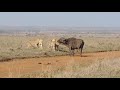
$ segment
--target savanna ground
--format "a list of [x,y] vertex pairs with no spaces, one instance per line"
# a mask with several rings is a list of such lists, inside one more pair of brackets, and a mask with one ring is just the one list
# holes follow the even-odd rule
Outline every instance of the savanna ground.
[[[119,78],[120,76],[120,37],[99,37],[91,36],[93,37],[88,36],[84,37],[85,36],[73,35],[66,35],[62,36],[58,35],[48,35],[40,34],[42,35],[34,36],[25,36],[1,35],[0,38],[0,77],[3,78],[3,77],[8,78],[15,78],[13,77],[20,78],[96,78],[105,77],[112,78],[110,77]],[[73,58],[73,56],[69,56],[68,48],[64,46],[60,45],[60,51],[53,51],[47,47],[49,46],[50,40],[54,38],[58,39],[61,37],[72,37],[72,36],[83,39],[85,43],[85,45],[83,51],[83,57],[80,57],[78,52]],[[43,39],[43,50],[36,48],[26,48],[27,46],[28,41],[37,39],[39,38]]]

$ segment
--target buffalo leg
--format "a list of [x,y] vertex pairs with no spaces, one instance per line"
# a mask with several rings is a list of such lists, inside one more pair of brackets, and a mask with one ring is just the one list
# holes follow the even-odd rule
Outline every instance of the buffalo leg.
[[74,57],[74,50],[72,50],[72,54]]
[[70,47],[69,49],[69,53],[70,57],[72,53],[71,51],[72,51]]
[[74,50],[75,49],[71,48],[72,52],[72,56],[74,56]]
[[58,51],[58,48],[59,46],[55,44],[55,51]]
[[57,51],[57,45],[55,43],[55,51]]
[[82,49],[81,47],[80,55],[82,58]]

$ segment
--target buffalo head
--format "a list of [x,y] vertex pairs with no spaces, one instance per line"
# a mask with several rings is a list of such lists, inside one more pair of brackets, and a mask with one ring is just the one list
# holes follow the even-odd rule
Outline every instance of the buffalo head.
[[60,38],[57,42],[60,44],[66,44],[66,39],[62,37],[63,38]]

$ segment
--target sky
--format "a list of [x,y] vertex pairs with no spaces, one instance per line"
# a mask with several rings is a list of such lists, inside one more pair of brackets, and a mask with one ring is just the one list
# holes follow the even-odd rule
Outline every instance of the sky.
[[120,27],[120,12],[0,12],[0,26],[59,26],[82,27]]

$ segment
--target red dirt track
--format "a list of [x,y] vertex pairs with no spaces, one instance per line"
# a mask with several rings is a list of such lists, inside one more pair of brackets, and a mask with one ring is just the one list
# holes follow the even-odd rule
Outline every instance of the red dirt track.
[[109,52],[105,52],[91,53],[83,53],[83,57],[78,56],[80,55],[70,56],[63,56],[47,57],[36,58],[22,59],[17,59],[12,61],[6,62],[0,62],[0,76],[1,78],[6,77],[20,77],[17,75],[22,75],[30,73],[43,71],[48,70],[49,70],[50,67],[53,70],[55,70],[59,68],[67,65],[67,63],[71,62],[69,61],[74,61],[74,63],[78,63],[84,66],[85,64],[85,66],[89,65],[95,61],[96,60],[106,58],[106,59],[119,58],[120,56],[120,51],[113,51]]

